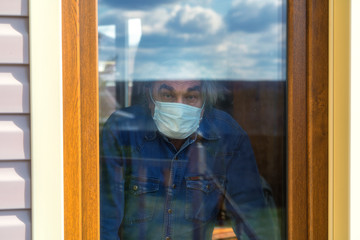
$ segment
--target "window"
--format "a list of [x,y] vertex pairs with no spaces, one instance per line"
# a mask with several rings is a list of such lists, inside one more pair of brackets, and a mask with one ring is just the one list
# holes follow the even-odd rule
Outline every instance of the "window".
[[[328,176],[327,174],[313,166],[311,161],[304,163],[304,159],[313,159],[317,153],[307,153],[308,147],[320,143],[316,140],[317,134],[311,129],[307,131],[306,126],[310,126],[315,122],[314,115],[307,117],[308,113],[316,112],[316,108],[324,107],[314,104],[315,108],[308,109],[305,103],[313,98],[312,92],[306,96],[306,84],[313,84],[314,89],[321,89],[316,84],[322,82],[314,79],[310,73],[327,75],[327,71],[320,71],[317,73],[308,64],[308,73],[306,70],[306,60],[316,58],[320,59],[324,64],[326,70],[327,68],[327,56],[315,55],[304,55],[306,49],[316,52],[316,45],[311,37],[315,28],[310,24],[307,29],[305,22],[308,18],[312,24],[325,24],[327,27],[327,18],[323,17],[314,13],[315,9],[308,5],[308,10],[313,10],[309,16],[305,16],[306,8],[306,4],[302,2],[295,5],[290,2],[287,8],[288,16],[288,27],[289,31],[288,38],[288,58],[286,74],[288,82],[284,87],[287,91],[287,126],[288,128],[286,150],[288,158],[287,175],[288,217],[288,236],[292,239],[295,235],[301,239],[305,239],[300,236],[307,236],[308,232],[312,233],[311,227],[307,225],[307,221],[300,221],[301,218],[306,219],[312,217],[313,209],[308,211],[310,216],[307,216],[307,201],[313,202],[314,198],[318,197],[317,193],[308,196],[308,191],[315,191],[307,183],[308,181],[316,184],[316,177]],[[90,36],[94,39],[94,31],[96,34],[96,30],[92,24],[90,28],[80,28],[80,32],[89,36],[80,40],[86,42]],[[80,44],[80,55],[86,56],[86,52],[91,52],[91,46],[86,46]],[[85,75],[94,70],[86,71],[92,68],[82,63],[80,67],[80,73]],[[91,149],[91,146],[96,146],[96,141],[89,145],[85,143],[86,136],[80,144],[85,146],[80,149]],[[80,2],[80,8],[84,12],[90,9],[97,9],[90,5],[86,6]],[[93,116],[90,110],[82,111],[83,116]],[[91,14],[89,18],[84,18],[82,24],[95,18]],[[83,212],[88,212],[89,204],[85,202]],[[319,35],[324,39],[322,43],[327,42],[327,34]],[[86,220],[83,220],[83,229],[89,229],[88,225],[85,224]],[[315,10],[321,12],[327,12],[327,7],[320,9]],[[128,96],[124,101],[124,107],[127,101],[134,100]],[[89,105],[89,101],[83,101],[82,106]],[[311,137],[315,137],[313,142],[307,142]],[[89,89],[85,86],[91,83],[84,83],[83,89]],[[90,95],[94,98],[96,89]],[[327,99],[325,95],[321,95],[321,99]],[[85,162],[81,166],[86,171]],[[317,189],[327,189],[325,185]],[[85,98],[86,93],[81,94],[81,89],[80,93],[83,98]],[[308,169],[315,170],[308,174]],[[85,197],[88,193],[84,190],[83,191]],[[319,159],[325,159],[321,154]],[[86,156],[87,151],[82,150]],[[320,173],[320,175],[312,175],[315,173]],[[89,119],[83,121],[92,122]],[[233,109],[238,109],[235,105]],[[82,129],[86,129],[83,124]],[[88,132],[89,128],[83,132]],[[130,90],[128,93],[134,93]],[[307,134],[310,138],[306,138]],[[315,205],[319,204],[315,201]]]
[[[224,239],[219,232],[230,231],[234,215],[242,216],[240,220],[244,226],[251,225],[256,234],[263,234],[255,226],[263,220],[260,227],[267,230],[267,239],[285,239],[286,211],[285,145],[286,137],[285,112],[286,79],[286,1],[206,1],[156,2],[140,1],[124,2],[105,0],[99,2],[99,29],[99,73],[101,181],[100,188],[100,199],[102,239],[117,235],[121,224],[121,233],[126,237],[145,236],[152,239],[156,236],[189,239],[196,235],[198,239],[209,239],[215,223],[214,239]],[[260,208],[255,206],[260,197],[251,197],[259,188],[262,192],[262,200],[269,210],[269,216],[257,215]],[[246,235],[246,226],[243,231],[237,231],[237,236]],[[141,139],[151,135],[154,139],[148,142]],[[197,144],[201,144],[203,152],[197,153]],[[202,187],[210,188],[202,196]],[[248,171],[260,171],[255,176]],[[234,229],[241,226],[233,223]],[[250,222],[256,215],[258,220]],[[213,134],[220,138],[215,141]],[[171,209],[171,214],[163,213]],[[118,211],[117,217],[112,215]]]

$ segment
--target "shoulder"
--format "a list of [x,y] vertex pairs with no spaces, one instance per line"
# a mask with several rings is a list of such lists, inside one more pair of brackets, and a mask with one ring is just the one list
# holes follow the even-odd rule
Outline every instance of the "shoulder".
[[251,147],[250,140],[247,134],[244,130],[233,117],[229,114],[221,110],[212,108],[214,109],[207,109],[207,112],[205,112],[203,120],[201,124],[200,133],[205,139],[212,140],[219,140],[215,142],[221,143],[221,148],[225,151],[240,151],[251,152]]
[[101,132],[101,139],[114,139],[119,145],[126,146],[136,146],[142,143],[143,141],[149,134],[153,134],[154,130],[155,124],[151,116],[150,110],[144,105],[135,105],[130,107],[121,109],[114,112],[108,119],[104,125]]
[[211,127],[217,129],[218,134],[223,135],[236,135],[240,136],[243,135],[247,135],[246,133],[236,120],[229,114],[224,111],[215,108],[211,108],[206,110],[204,117],[208,122]]
[[104,125],[104,129],[110,129],[114,131],[123,131],[136,130],[133,128],[138,128],[142,126],[147,126],[146,122],[148,122],[152,120],[149,109],[144,105],[136,105],[120,109],[115,111],[111,115],[107,120]]

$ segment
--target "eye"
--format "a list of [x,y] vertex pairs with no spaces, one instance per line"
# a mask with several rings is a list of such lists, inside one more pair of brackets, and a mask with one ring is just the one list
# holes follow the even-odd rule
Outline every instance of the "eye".
[[190,94],[185,97],[187,98],[185,98],[187,103],[196,103],[198,101],[199,97],[198,95],[194,94]]
[[160,94],[161,100],[164,101],[172,101],[174,99],[174,95],[172,93],[166,92],[164,92]]

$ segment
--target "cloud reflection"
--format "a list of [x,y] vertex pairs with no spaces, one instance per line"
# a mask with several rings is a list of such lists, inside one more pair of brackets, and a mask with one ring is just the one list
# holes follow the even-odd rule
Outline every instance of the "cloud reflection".
[[[136,56],[136,66],[142,70],[133,74],[140,79],[154,79],[170,77],[182,78],[186,76],[190,77],[214,79],[273,80],[284,80],[285,72],[285,56],[286,44],[285,26],[283,14],[284,0],[236,0],[232,1],[216,0],[150,1],[146,0],[141,8],[135,8],[136,4],[140,4],[140,0],[134,1],[117,1],[101,0],[108,2],[108,5],[99,5],[99,25],[116,25],[116,38],[114,45],[116,51],[106,51],[106,46],[99,46],[105,52],[99,52],[101,59],[106,59],[107,53],[113,60],[116,53],[117,64],[117,71],[121,72],[121,65],[125,62],[126,23],[128,18],[140,18],[142,25],[142,37]],[[117,8],[109,8],[111,4]]]
[[136,10],[143,9],[141,10],[147,9],[151,9],[163,4],[169,4],[174,3],[179,1],[181,0],[99,0],[99,4],[104,4],[110,7],[132,10]]
[[242,31],[250,33],[259,32],[267,30],[271,25],[279,22],[279,17],[281,12],[282,6],[277,4],[276,5],[276,1],[269,3],[261,4],[255,1],[240,1],[230,10],[225,18],[227,24],[230,31]]

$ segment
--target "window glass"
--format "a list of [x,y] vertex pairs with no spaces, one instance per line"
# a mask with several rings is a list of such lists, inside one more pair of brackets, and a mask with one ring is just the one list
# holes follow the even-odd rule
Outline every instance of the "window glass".
[[100,162],[100,209],[101,239],[237,239],[286,239],[286,172],[286,121],[286,0],[145,0],[98,0],[99,26]]

